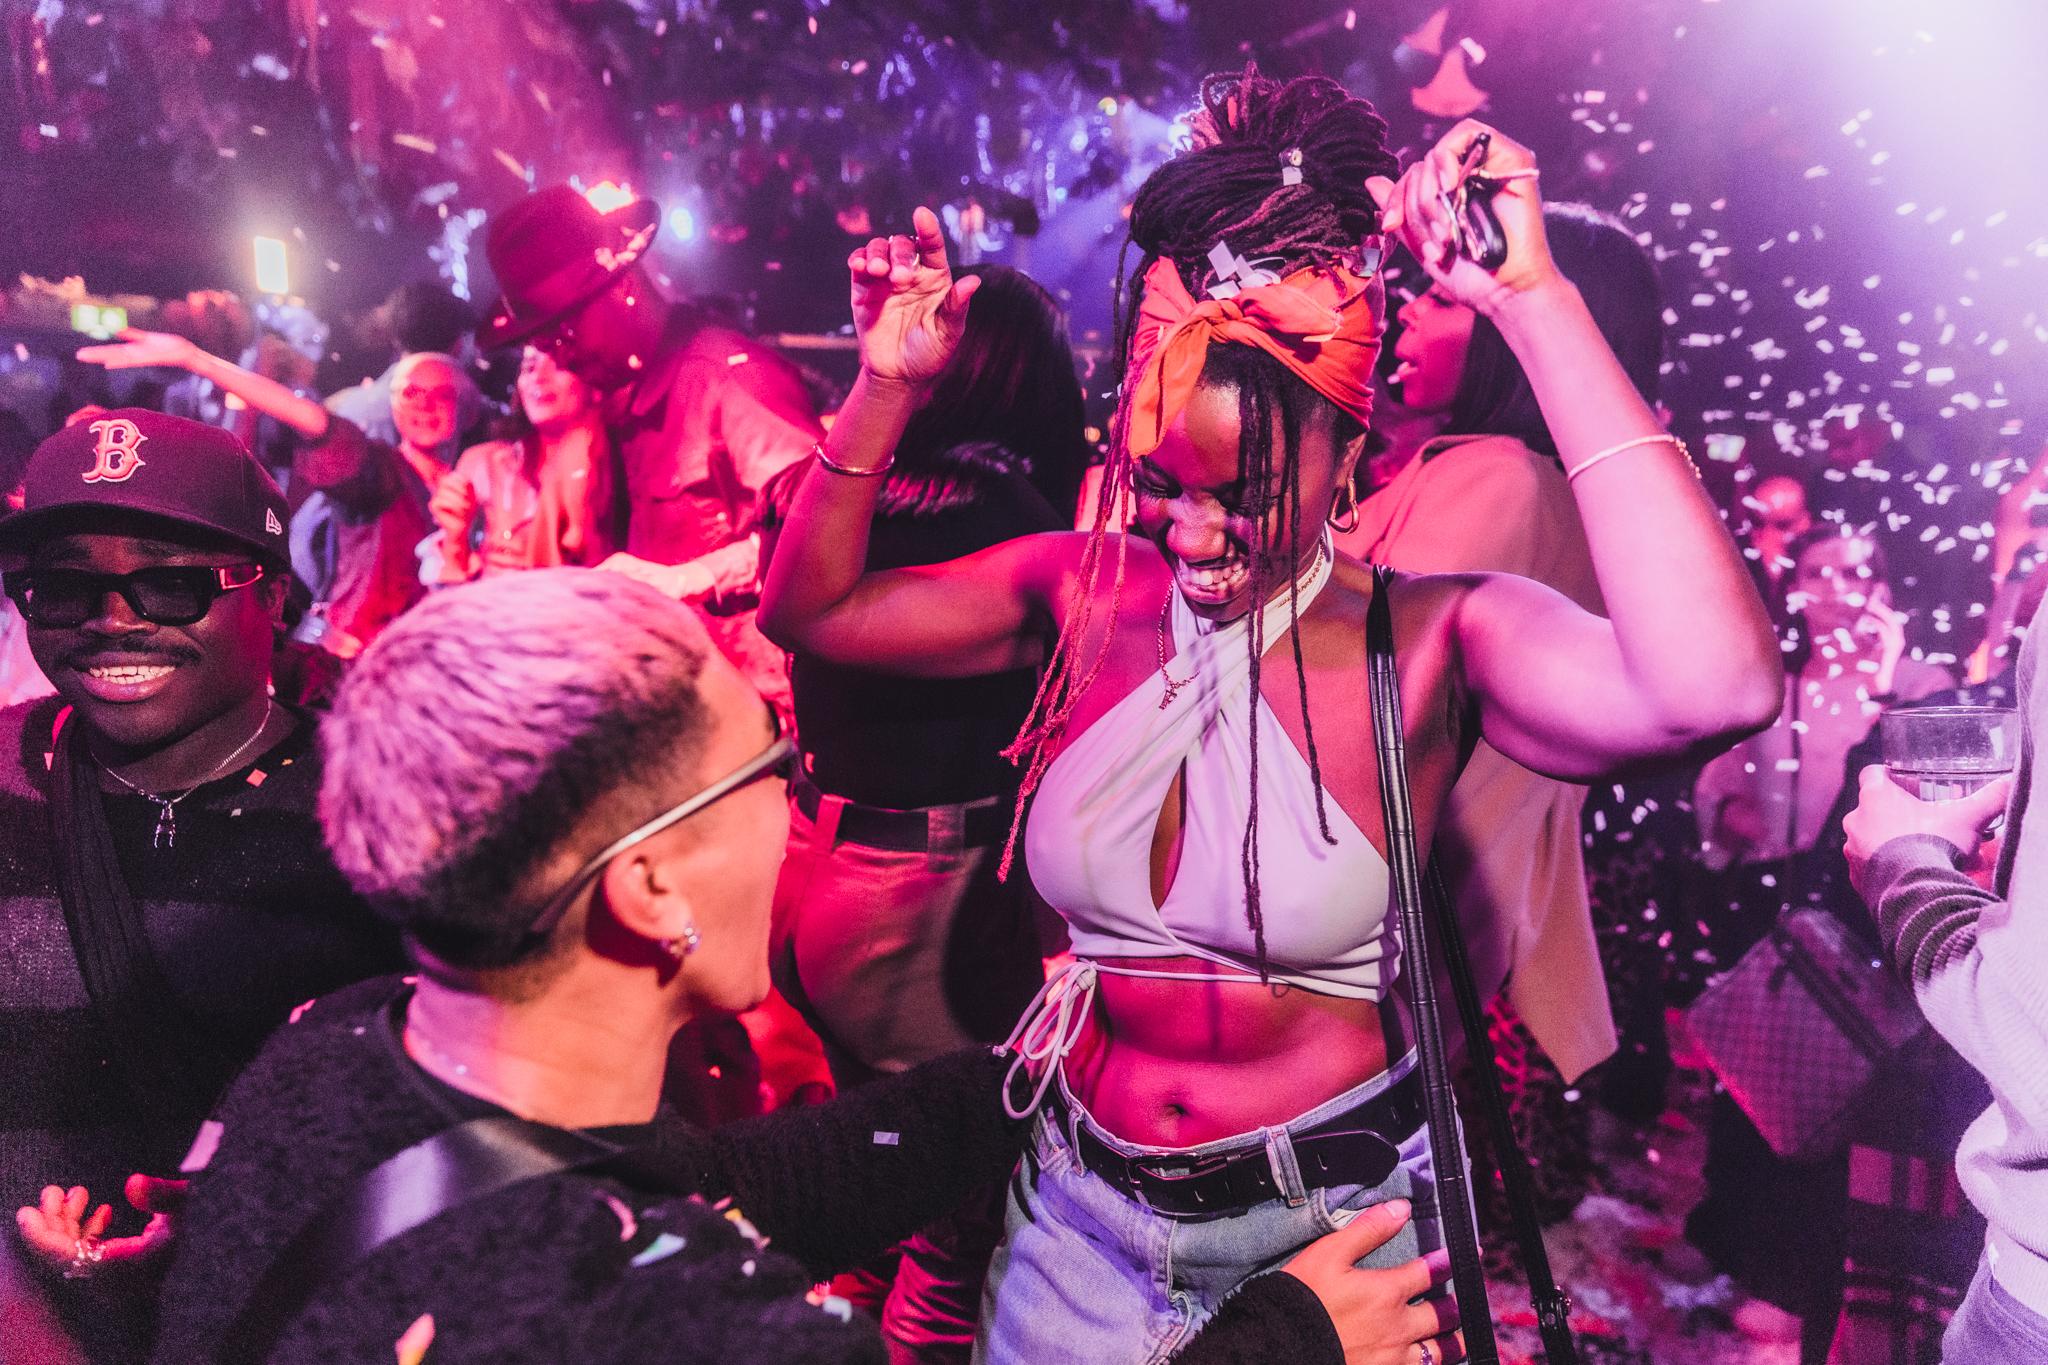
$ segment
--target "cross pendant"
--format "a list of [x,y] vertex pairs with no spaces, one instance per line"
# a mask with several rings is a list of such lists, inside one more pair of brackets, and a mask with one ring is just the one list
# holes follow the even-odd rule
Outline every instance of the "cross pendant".
[[1165,688],[1158,709],[1163,710],[1175,701],[1180,690],[1187,684],[1183,681],[1176,681],[1169,678],[1164,680]]

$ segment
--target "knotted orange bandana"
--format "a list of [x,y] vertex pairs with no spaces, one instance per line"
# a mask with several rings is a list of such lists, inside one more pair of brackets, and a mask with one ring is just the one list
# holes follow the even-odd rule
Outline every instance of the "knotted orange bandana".
[[1273,282],[1244,286],[1227,298],[1210,298],[1198,303],[1186,289],[1173,262],[1161,258],[1146,271],[1131,359],[1134,379],[1126,438],[1133,459],[1150,453],[1193,394],[1212,342],[1252,345],[1272,355],[1321,394],[1362,421],[1369,420],[1372,404],[1371,379],[1382,331],[1381,319],[1367,297],[1370,277],[1342,265],[1309,267]]

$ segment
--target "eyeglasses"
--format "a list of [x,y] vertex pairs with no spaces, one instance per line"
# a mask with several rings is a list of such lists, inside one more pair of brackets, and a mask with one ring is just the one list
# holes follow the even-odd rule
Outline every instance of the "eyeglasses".
[[46,628],[73,628],[95,618],[110,593],[118,593],[138,618],[156,625],[185,626],[203,619],[222,594],[250,586],[266,577],[266,569],[255,563],[220,566],[157,566],[118,575],[66,568],[47,568],[16,571],[5,574],[5,590],[31,624]]
[[788,781],[797,777],[797,748],[793,739],[781,733],[780,718],[770,709],[776,735],[774,741],[756,756],[687,799],[661,813],[609,845],[585,863],[569,881],[542,906],[526,932],[529,941],[546,936],[561,921],[582,891],[616,858],[649,839],[761,779],[772,776]]
[[397,391],[396,398],[417,406],[428,406],[454,408],[458,405],[458,393],[453,387],[443,386],[431,388],[424,388],[408,385]]

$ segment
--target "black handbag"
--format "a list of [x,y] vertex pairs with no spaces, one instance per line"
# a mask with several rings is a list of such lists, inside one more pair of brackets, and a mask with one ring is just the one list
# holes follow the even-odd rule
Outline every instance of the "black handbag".
[[[1479,1092],[1500,1164],[1500,1174],[1549,1365],[1577,1365],[1578,1355],[1569,1323],[1570,1301],[1555,1282],[1545,1249],[1530,1170],[1513,1127],[1461,932],[1434,860],[1425,880],[1418,855],[1405,757],[1405,735],[1389,599],[1394,571],[1376,565],[1367,621],[1368,680],[1389,862],[1415,1014],[1436,1188],[1468,1360],[1475,1365],[1499,1365],[1499,1350],[1495,1338],[1430,954],[1442,947],[1467,1042],[1480,1077]],[[1435,944],[1428,928],[1432,916],[1436,922]]]

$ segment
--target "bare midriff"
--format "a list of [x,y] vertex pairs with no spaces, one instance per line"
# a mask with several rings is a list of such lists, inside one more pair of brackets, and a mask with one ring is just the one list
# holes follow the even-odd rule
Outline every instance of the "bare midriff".
[[[1237,981],[1176,980],[1103,974],[1099,978],[1094,1011],[1064,1065],[1068,1086],[1098,1124],[1129,1143],[1184,1148],[1284,1123],[1378,1075],[1408,1050],[1407,1007],[1393,994],[1378,1002],[1319,994],[1302,988]],[[1188,956],[1153,959],[1118,959],[1111,965],[1180,973],[1217,973],[1217,965]]]

